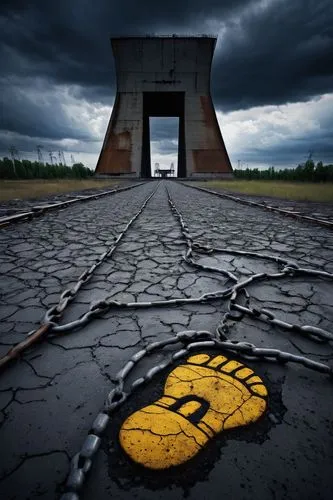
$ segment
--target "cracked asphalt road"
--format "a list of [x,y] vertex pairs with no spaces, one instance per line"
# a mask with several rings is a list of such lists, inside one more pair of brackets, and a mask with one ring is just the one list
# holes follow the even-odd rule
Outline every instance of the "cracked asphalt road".
[[[94,419],[112,386],[112,379],[131,355],[150,342],[169,338],[182,329],[201,329],[214,331],[225,310],[225,304],[217,301],[213,303],[141,310],[111,311],[80,329],[60,337],[53,337],[32,349],[0,376],[1,444],[0,497],[6,499],[57,498],[67,474],[70,459],[80,448]],[[190,268],[182,259],[186,246],[179,227],[168,206],[166,184],[176,206],[180,210],[193,238],[214,246],[262,252],[288,258],[306,267],[333,272],[333,234],[330,230],[215,197],[174,182],[162,181],[146,208],[127,233],[112,259],[100,266],[93,277],[81,290],[64,315],[63,323],[81,317],[91,302],[110,296],[123,301],[142,301],[195,296],[225,288],[226,277]],[[227,436],[221,452],[204,476],[187,484],[182,474],[174,474],[169,482],[152,487],[145,483],[141,473],[120,481],[109,468],[107,445],[99,451],[81,498],[149,499],[154,498],[201,498],[217,499],[225,493],[240,498],[330,499],[333,486],[331,468],[333,457],[332,382],[326,377],[297,365],[283,366],[261,361],[251,364],[266,380],[268,391],[279,385],[285,412],[271,412],[272,427],[266,440],[240,440]],[[5,354],[11,345],[24,339],[25,334],[39,325],[47,308],[57,303],[61,292],[76,282],[80,274],[109,247],[158,184],[149,182],[130,191],[45,214],[42,218],[5,228],[0,233],[1,304],[0,309],[1,331],[0,354]],[[333,315],[332,283],[313,277],[273,280],[250,285],[251,304],[272,310],[279,318],[295,324],[310,324],[332,331]],[[331,364],[333,360],[332,345],[312,342],[296,333],[287,332],[251,318],[244,318],[240,323],[230,323],[230,339],[251,341],[258,346],[273,347]],[[255,272],[276,270],[274,263],[246,257],[219,254],[214,256],[198,256],[199,262],[225,268],[244,278]],[[169,352],[158,352],[143,361],[135,372],[136,378],[167,357]]]

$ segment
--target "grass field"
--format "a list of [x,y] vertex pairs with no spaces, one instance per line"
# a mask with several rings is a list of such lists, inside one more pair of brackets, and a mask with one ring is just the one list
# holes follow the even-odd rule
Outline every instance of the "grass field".
[[236,180],[228,181],[218,180],[214,181],[200,182],[200,186],[212,189],[223,189],[235,193],[251,195],[275,197],[292,200],[324,202],[333,202],[333,183],[296,183],[277,181]]
[[112,180],[90,179],[60,179],[50,180],[37,179],[33,180],[0,180],[0,201],[6,201],[16,199],[24,199],[45,197],[49,195],[59,194],[93,188],[100,188],[109,187],[115,184],[119,184],[119,181]]

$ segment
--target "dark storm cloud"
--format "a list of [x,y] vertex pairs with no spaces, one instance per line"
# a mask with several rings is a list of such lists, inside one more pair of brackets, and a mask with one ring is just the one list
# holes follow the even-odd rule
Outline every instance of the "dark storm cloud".
[[[88,128],[75,123],[60,109],[61,97],[57,96],[57,86],[71,86],[72,97],[111,106],[115,91],[114,68],[109,36],[131,34],[135,35],[172,33],[187,34],[204,32],[220,34],[213,63],[212,84],[214,102],[217,109],[225,111],[251,107],[260,105],[302,101],[333,89],[333,10],[331,0],[190,0],[170,0],[166,2],[129,0],[125,3],[106,0],[58,0],[52,3],[41,0],[4,0],[0,7],[0,61],[3,78],[0,83],[4,102],[0,129],[33,137],[38,136],[54,139],[68,138],[89,139]],[[24,91],[31,88],[31,81],[36,77],[54,88],[55,95],[43,101],[43,90],[37,87],[35,101]],[[174,137],[174,132],[160,128],[159,137],[166,140]],[[10,85],[11,79],[20,85]]]
[[99,88],[101,94],[109,94],[114,81],[113,61],[109,39],[109,35],[139,34],[166,29],[166,32],[183,31],[191,31],[207,17],[223,15],[251,2],[242,0],[210,0],[209,5],[201,2],[181,2],[174,0],[164,3],[153,1],[139,2],[135,0],[129,0],[124,4],[107,0],[98,1],[64,0],[50,2],[35,0],[28,3],[24,1],[5,2],[0,11],[0,35],[3,46],[4,70],[17,72],[22,75],[21,61],[25,75],[30,66],[30,74],[39,74],[60,83],[72,83]]
[[[111,106],[115,91],[114,65],[109,39],[110,35],[139,34],[161,30],[165,32],[182,30],[189,31],[205,16],[206,5],[195,8],[195,3],[172,0],[165,4],[154,1],[139,2],[130,0],[125,5],[107,0],[100,1],[64,0],[49,2],[38,0],[24,1],[13,0],[1,2],[0,11],[0,63],[4,79],[0,88],[6,102],[1,118],[0,129],[12,132],[27,133],[33,137],[43,130],[46,138],[71,137],[76,134],[81,139],[82,133],[73,126],[68,130],[69,123],[65,116],[55,112],[56,98],[46,106],[37,100],[33,107],[29,99],[23,100],[24,88],[30,85],[31,78],[37,77],[54,85],[76,85],[71,91],[74,97]],[[210,0],[209,16],[224,15],[251,1],[224,1],[222,7],[220,0]],[[20,81],[21,93],[17,95],[18,87],[7,83],[10,78]],[[58,116],[51,124],[47,123],[51,111],[51,117]]]
[[163,139],[158,142],[159,143],[154,143],[156,152],[163,155],[167,155],[172,154],[177,155],[178,153],[178,142],[174,142],[174,140],[170,139]]
[[24,1],[5,2],[0,9],[0,18],[3,72],[18,74],[23,78],[27,75],[38,75],[62,84],[78,84],[84,88],[83,94],[96,98],[104,98],[114,92],[114,70],[109,35],[157,33],[211,31],[222,30],[215,56],[213,70],[213,94],[217,108],[234,109],[257,105],[302,100],[333,89],[333,9],[331,0],[288,0],[256,1],[232,0],[182,1],[172,0],[165,2],[129,0],[126,4],[104,0],[100,1],[60,0],[53,2],[35,0],[28,2]]
[[243,16],[228,21],[215,56],[212,76],[214,100],[218,108],[226,110],[240,109],[267,104],[277,104],[307,100],[315,95],[333,91],[333,4],[331,0],[277,0],[268,3],[267,7],[249,9]]
[[19,83],[10,79],[3,82],[3,87],[0,97],[0,105],[3,114],[2,123],[2,129],[31,137],[42,137],[57,140],[66,139],[91,140],[92,136],[84,126],[76,121],[70,119],[61,106],[61,98],[52,88],[50,89],[44,81],[26,81],[26,86],[22,89]]
[[178,138],[179,118],[174,117],[162,118],[158,117],[150,118],[150,139],[153,141],[160,141],[168,139],[173,140],[177,140]]

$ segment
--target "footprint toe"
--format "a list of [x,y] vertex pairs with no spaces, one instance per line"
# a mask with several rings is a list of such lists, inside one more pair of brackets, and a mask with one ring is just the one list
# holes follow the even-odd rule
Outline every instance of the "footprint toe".
[[119,435],[121,445],[124,450],[135,462],[152,469],[164,469],[184,463],[196,455],[209,440],[221,431],[250,424],[259,419],[266,409],[267,390],[261,378],[254,374],[253,370],[238,361],[229,359],[223,355],[196,354],[189,357],[185,363],[177,366],[169,373],[164,386],[164,393],[159,400],[130,415],[122,425]]

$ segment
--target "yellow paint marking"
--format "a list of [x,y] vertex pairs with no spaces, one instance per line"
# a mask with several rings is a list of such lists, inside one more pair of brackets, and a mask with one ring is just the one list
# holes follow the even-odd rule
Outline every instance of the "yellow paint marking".
[[252,390],[261,396],[267,396],[267,391],[266,387],[261,384],[255,384],[257,385],[252,385],[251,388]]
[[175,399],[173,398],[167,397],[163,397],[159,399],[158,403],[163,406],[168,407],[175,402]]
[[197,401],[189,401],[180,407],[178,411],[179,413],[186,417],[191,415],[197,410],[200,408],[201,408],[201,403],[200,403]]
[[251,375],[254,372],[249,368],[244,368],[237,371],[237,378],[242,379],[243,379]]
[[198,423],[198,427],[201,429],[212,438],[214,436],[214,432],[205,424],[206,423],[202,421]]
[[191,363],[198,364],[202,364],[209,360],[210,358],[210,356],[206,354],[198,354],[200,355],[195,355],[188,358],[188,362]]
[[243,365],[240,363],[236,361],[233,360],[231,361],[222,367],[222,370],[225,372],[229,373],[233,371],[238,368],[242,367]]
[[260,384],[261,380],[260,377],[256,376],[252,376],[251,378],[246,381],[248,382],[246,383],[251,384],[255,382],[259,382]]
[[213,367],[217,367],[228,360],[227,359],[225,356],[219,355],[215,357],[209,362],[208,366]]
[[[254,372],[236,360],[228,360],[223,356],[211,356],[204,354],[188,357],[189,364],[178,365],[168,376],[165,383],[163,396],[156,402],[137,411],[128,417],[122,425],[119,435],[120,443],[125,452],[136,462],[150,469],[164,469],[184,463],[196,455],[205,444],[216,434],[224,430],[247,425],[259,419],[266,409],[267,390],[259,376],[254,376],[245,381],[241,380]],[[257,383],[248,389],[250,381]],[[236,373],[229,373],[240,367]],[[220,366],[226,360],[227,364]],[[252,391],[258,395],[253,395]]]

